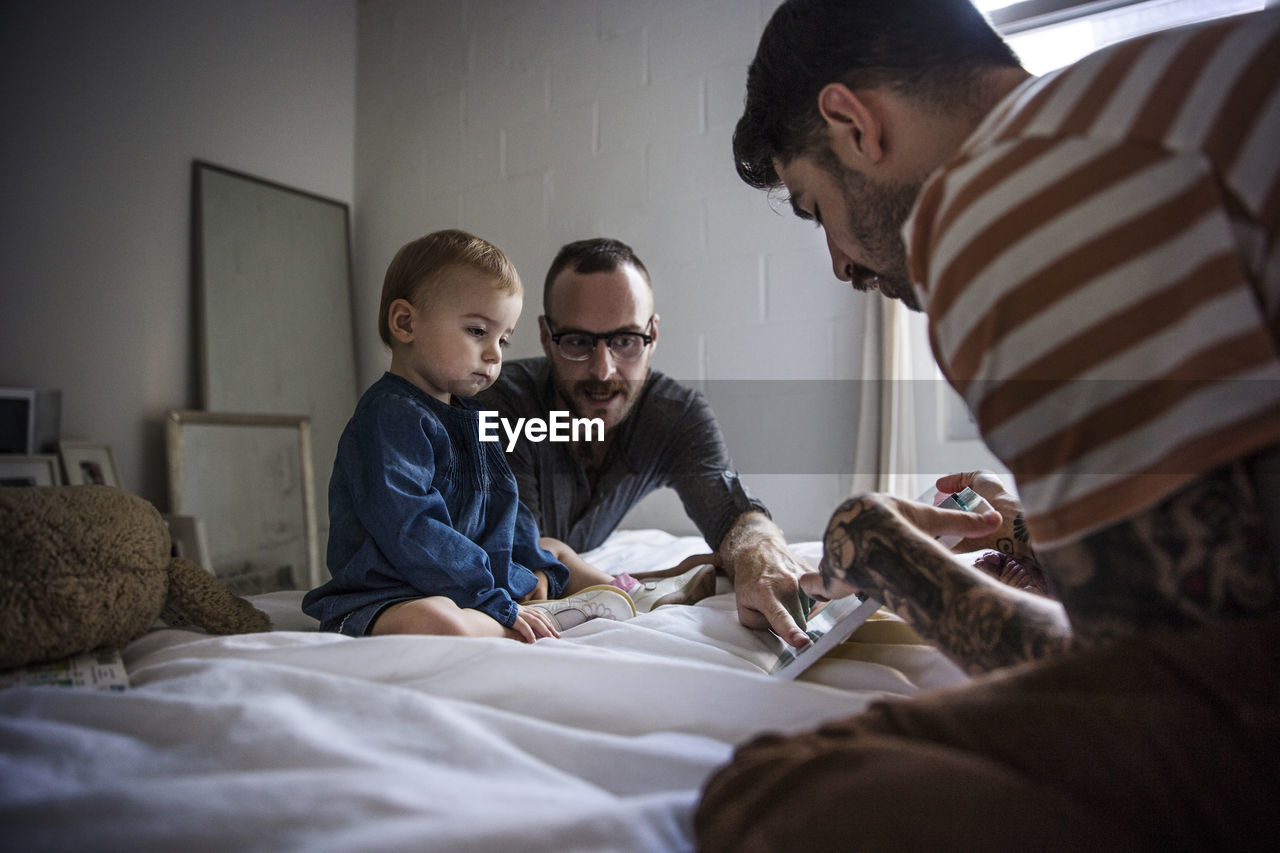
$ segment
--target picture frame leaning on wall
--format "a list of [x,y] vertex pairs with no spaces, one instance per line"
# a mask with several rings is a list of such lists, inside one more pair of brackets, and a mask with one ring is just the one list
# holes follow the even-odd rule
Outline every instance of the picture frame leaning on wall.
[[55,486],[62,485],[58,457],[51,454],[26,455],[20,454],[0,454],[0,487],[43,486]]
[[237,594],[246,595],[285,589],[309,589],[321,583],[309,420],[308,416],[169,410],[165,426],[171,514],[193,516],[202,521],[207,535],[208,569]]
[[59,454],[61,458],[66,485],[104,485],[120,488],[120,478],[111,448],[107,444],[84,441],[63,440],[59,442]]

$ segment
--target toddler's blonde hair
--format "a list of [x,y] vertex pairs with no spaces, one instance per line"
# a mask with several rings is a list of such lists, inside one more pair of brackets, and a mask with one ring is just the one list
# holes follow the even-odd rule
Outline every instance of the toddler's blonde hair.
[[522,291],[522,284],[515,266],[503,252],[488,241],[461,230],[449,229],[433,232],[404,245],[390,262],[384,278],[379,315],[379,334],[385,345],[391,346],[388,314],[391,303],[398,299],[405,299],[419,309],[423,308],[431,296],[433,284],[439,283],[442,272],[451,267],[466,267],[492,277],[495,288],[513,293]]

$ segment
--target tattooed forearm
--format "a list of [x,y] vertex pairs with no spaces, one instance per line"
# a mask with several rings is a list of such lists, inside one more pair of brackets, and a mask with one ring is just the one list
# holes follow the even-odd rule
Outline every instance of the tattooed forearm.
[[885,604],[969,671],[982,671],[1045,656],[1069,645],[1071,635],[1059,606],[1047,600],[1000,584],[976,569],[965,566],[896,511],[893,497],[869,495],[847,500],[832,517],[826,533],[821,571],[826,580],[843,580]]

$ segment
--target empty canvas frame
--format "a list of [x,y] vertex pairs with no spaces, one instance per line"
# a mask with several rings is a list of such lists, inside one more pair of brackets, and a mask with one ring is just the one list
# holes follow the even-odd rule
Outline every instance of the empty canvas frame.
[[309,419],[304,416],[169,410],[166,423],[171,514],[198,517],[205,527],[209,569],[239,595],[283,589],[308,589],[320,584],[320,574]]

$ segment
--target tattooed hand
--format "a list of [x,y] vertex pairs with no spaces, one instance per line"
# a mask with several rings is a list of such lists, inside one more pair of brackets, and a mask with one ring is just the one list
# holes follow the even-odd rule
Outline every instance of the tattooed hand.
[[999,529],[989,536],[963,540],[952,549],[958,552],[984,550],[996,550],[1015,558],[1025,566],[1039,568],[1039,561],[1031,544],[1029,533],[1023,520],[1023,512],[1020,500],[1008,490],[1000,479],[991,471],[977,471],[946,475],[938,479],[935,486],[940,493],[958,492],[969,486],[990,503],[1002,516],[1002,523]]
[[[998,513],[979,514],[935,507],[923,503],[901,500],[888,494],[869,494],[846,501],[833,515],[824,539],[824,555],[820,568],[823,586],[819,598],[839,598],[860,590],[876,597],[873,591],[884,588],[881,558],[897,559],[904,550],[947,555],[946,549],[935,541],[940,536],[963,536],[967,540],[989,535],[1002,521]],[[856,528],[859,536],[851,535]]]
[[857,591],[879,600],[970,671],[981,671],[1043,656],[1066,645],[1071,635],[1061,608],[1053,602],[1006,586],[956,559],[935,540],[939,535],[959,535],[976,540],[992,534],[1003,522],[998,512],[977,514],[936,507],[879,493],[849,499],[835,512],[827,528],[820,571],[801,578],[803,591],[816,598],[841,597]]

